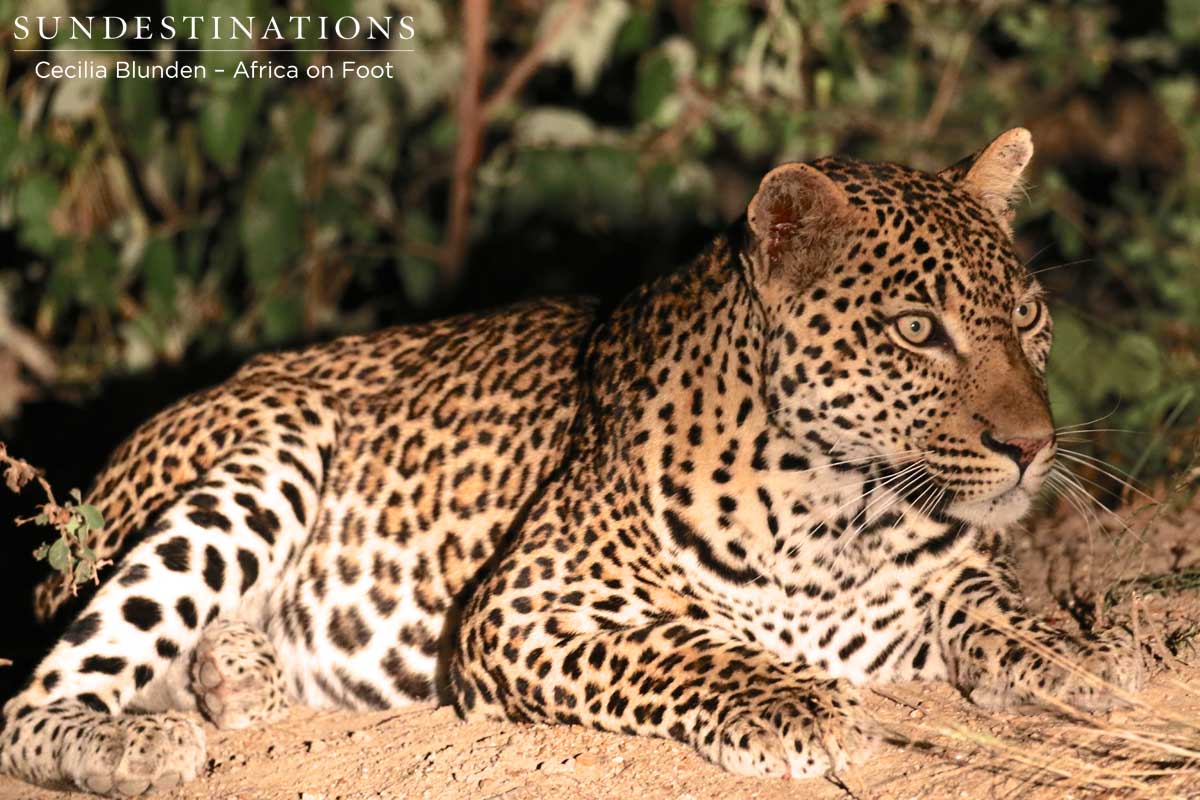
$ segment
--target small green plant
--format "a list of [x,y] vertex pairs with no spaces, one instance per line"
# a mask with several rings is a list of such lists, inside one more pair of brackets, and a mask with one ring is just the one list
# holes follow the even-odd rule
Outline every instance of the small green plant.
[[0,463],[5,469],[5,481],[8,488],[15,493],[20,493],[29,482],[36,480],[45,494],[47,501],[39,506],[39,513],[31,517],[15,519],[17,526],[31,523],[53,527],[57,531],[58,539],[40,544],[32,553],[37,560],[47,560],[52,568],[62,574],[74,593],[78,586],[90,580],[98,580],[98,571],[112,562],[107,559],[100,559],[88,544],[93,533],[99,533],[104,527],[103,515],[95,506],[83,502],[78,488],[70,491],[72,500],[62,504],[56,501],[52,488],[42,474],[26,461],[10,456],[4,443],[0,441]]
[[1135,591],[1143,595],[1167,595],[1200,589],[1200,569],[1185,569],[1178,571],[1142,575],[1134,578],[1120,581],[1109,589],[1105,598],[1105,608],[1112,608],[1119,604],[1126,596]]

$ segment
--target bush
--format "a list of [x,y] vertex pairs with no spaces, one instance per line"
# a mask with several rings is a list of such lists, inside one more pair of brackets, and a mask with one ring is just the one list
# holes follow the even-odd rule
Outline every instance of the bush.
[[[0,225],[18,252],[0,284],[0,311],[59,353],[54,386],[97,385],[104,377],[219,350],[245,351],[537,292],[604,288],[611,273],[635,278],[657,271],[741,211],[759,176],[774,162],[840,152],[932,168],[952,162],[1012,124],[1031,127],[1039,151],[1017,242],[1053,292],[1059,331],[1050,373],[1059,421],[1138,431],[1101,442],[1133,471],[1157,476],[1192,457],[1200,397],[1200,91],[1195,69],[1200,48],[1200,9],[1193,0],[1148,4],[995,0],[949,3],[806,0],[669,2],[636,0],[493,3],[483,50],[465,48],[463,22],[435,0],[352,2],[302,2],[311,13],[383,13],[395,5],[416,19],[415,52],[365,55],[363,61],[395,64],[396,80],[248,81],[215,75],[203,81],[47,81],[31,74],[37,54],[15,49],[10,35],[0,59],[6,94],[0,110]],[[163,13],[267,14],[274,4],[256,0],[165,0]],[[471,89],[473,69],[481,76],[482,111],[473,116],[455,114],[460,93]],[[324,54],[269,52],[260,59],[291,64],[330,58]],[[122,13],[117,3],[74,3],[76,13]],[[590,260],[602,257],[622,263],[616,274]],[[210,52],[199,63],[240,57]],[[16,4],[8,2],[0,19],[12,20]]]

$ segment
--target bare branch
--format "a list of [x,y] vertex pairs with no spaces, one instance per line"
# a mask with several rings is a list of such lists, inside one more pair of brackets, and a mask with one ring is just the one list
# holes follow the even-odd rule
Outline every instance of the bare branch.
[[490,14],[490,0],[464,0],[463,9],[465,68],[457,109],[458,139],[456,144],[446,239],[441,254],[443,286],[454,286],[460,278],[466,254],[475,171],[480,155],[484,129],[499,109],[520,91],[542,63],[547,51],[584,8],[588,0],[573,0],[515,64],[495,91],[485,100],[481,99],[482,84],[487,65],[487,31]]
[[474,171],[479,155],[482,130],[480,95],[487,54],[486,44],[488,23],[490,12],[490,0],[464,0],[463,10],[465,65],[463,83],[459,96],[457,110],[458,136],[455,155],[446,244],[443,254],[443,280],[446,285],[455,285],[460,277],[466,249]]
[[567,29],[585,7],[587,0],[572,0],[569,4],[530,48],[511,69],[501,84],[484,102],[482,112],[484,122],[489,121],[503,105],[511,100],[523,87],[541,65],[547,51]]

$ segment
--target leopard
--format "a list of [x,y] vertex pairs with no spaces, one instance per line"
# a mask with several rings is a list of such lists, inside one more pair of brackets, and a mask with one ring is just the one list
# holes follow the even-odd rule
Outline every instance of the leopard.
[[[186,398],[149,420],[116,450],[86,496],[107,521],[94,549],[115,564],[19,693],[6,702],[0,727],[0,770],[29,782],[121,798],[166,790],[205,774],[206,730],[267,724],[295,706],[373,711],[424,701],[453,705],[460,718],[571,725],[674,740],[736,775],[800,779],[846,773],[888,739],[860,700],[864,688],[900,681],[944,681],[987,710],[1109,709],[1145,683],[1147,667],[1127,629],[1066,630],[1029,611],[1013,570],[1013,530],[1030,509],[1055,460],[1057,443],[1045,376],[1053,329],[1044,291],[1016,252],[1011,219],[1034,148],[1029,131],[1017,127],[939,172],[842,156],[780,164],[764,175],[742,214],[692,261],[606,307],[593,300],[548,299],[256,356],[224,383]],[[37,614],[48,619],[64,606],[71,587],[49,580],[36,589]]]

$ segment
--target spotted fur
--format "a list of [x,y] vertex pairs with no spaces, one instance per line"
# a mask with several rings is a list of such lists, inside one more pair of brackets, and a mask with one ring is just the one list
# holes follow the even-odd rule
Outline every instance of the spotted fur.
[[[844,158],[781,166],[765,177],[745,216],[692,264],[635,292],[609,314],[586,303],[542,302],[260,357],[225,384],[187,399],[148,422],[116,453],[89,496],[111,522],[98,550],[120,563],[20,693],[4,708],[0,768],[30,781],[129,796],[191,779],[204,761],[204,731],[181,712],[198,710],[225,728],[273,718],[291,701],[318,707],[376,709],[442,696],[465,716],[566,723],[685,741],[714,762],[741,774],[802,777],[843,770],[876,738],[853,687],[897,680],[948,680],[981,705],[1012,708],[1059,702],[1100,709],[1113,698],[1068,661],[1125,688],[1140,685],[1142,664],[1120,631],[1087,638],[1053,629],[1027,614],[1007,561],[1006,527],[1025,512],[1056,452],[1043,375],[1052,327],[1035,281],[1012,252],[1006,206],[1033,148],[1018,129],[940,175]],[[64,600],[61,586],[40,587],[38,607],[47,616]]]

